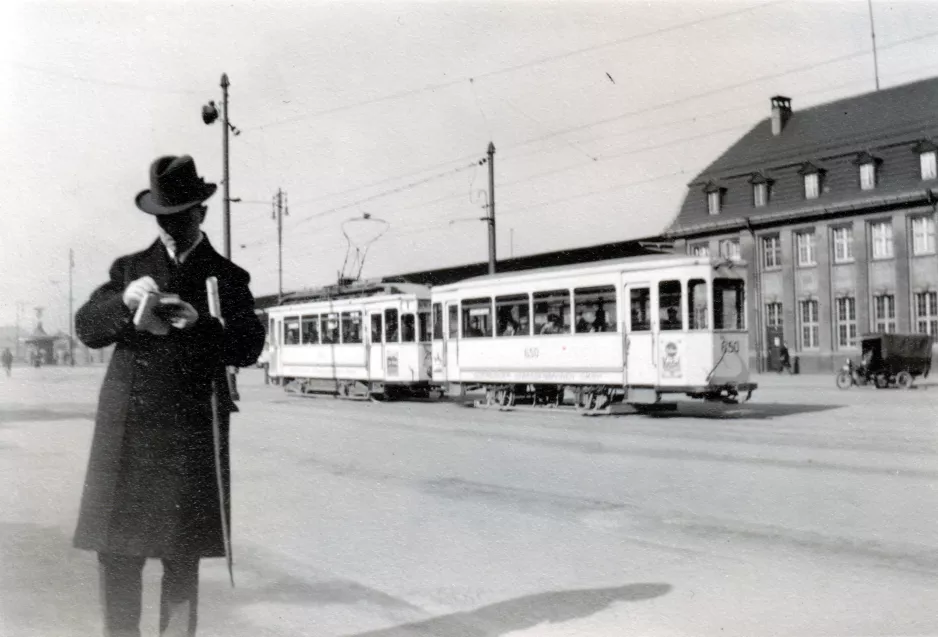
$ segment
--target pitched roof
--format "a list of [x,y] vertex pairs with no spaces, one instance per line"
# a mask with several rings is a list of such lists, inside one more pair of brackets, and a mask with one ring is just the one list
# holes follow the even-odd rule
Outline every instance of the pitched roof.
[[864,147],[938,133],[938,117],[935,110],[938,99],[938,77],[915,82],[831,102],[798,111],[796,99],[791,115],[779,136],[773,136],[770,117],[761,121],[698,175],[692,184],[702,184],[711,179],[718,179],[753,171],[753,167],[790,165],[811,159],[839,155]]

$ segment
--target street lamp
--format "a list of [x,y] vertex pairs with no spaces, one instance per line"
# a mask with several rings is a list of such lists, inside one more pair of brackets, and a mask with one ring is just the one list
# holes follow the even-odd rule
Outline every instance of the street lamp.
[[[241,131],[231,124],[228,119],[228,92],[229,82],[227,74],[222,73],[220,85],[222,89],[223,97],[221,114],[223,133],[223,222],[224,244],[224,254],[225,258],[231,258],[230,223],[230,205],[231,201],[229,183],[229,164],[228,133],[230,129],[236,137]],[[202,109],[202,120],[207,125],[214,123],[219,117],[218,109],[213,101],[209,101]]]

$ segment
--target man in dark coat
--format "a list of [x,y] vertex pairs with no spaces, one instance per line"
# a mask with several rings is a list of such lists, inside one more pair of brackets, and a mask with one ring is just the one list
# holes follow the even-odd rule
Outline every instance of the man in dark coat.
[[[163,565],[160,629],[162,635],[195,635],[199,558],[225,556],[218,474],[222,476],[224,510],[230,511],[228,432],[229,413],[236,410],[225,381],[225,366],[246,366],[255,363],[264,342],[264,328],[255,314],[248,273],[217,253],[199,228],[208,210],[203,204],[217,188],[198,177],[192,157],[161,157],[151,166],[151,189],[138,194],[136,207],[156,217],[160,238],[143,251],[116,259],[110,270],[110,280],[96,290],[75,315],[78,338],[92,349],[117,344],[100,392],[94,435],[74,543],[77,548],[97,551],[106,636],[139,636],[143,568],[146,558],[161,558]],[[161,300],[155,311],[169,329],[138,330],[133,314],[150,292],[177,294]],[[216,276],[224,324],[210,315],[206,278]],[[221,466],[216,466],[212,403],[213,383],[218,393]]]

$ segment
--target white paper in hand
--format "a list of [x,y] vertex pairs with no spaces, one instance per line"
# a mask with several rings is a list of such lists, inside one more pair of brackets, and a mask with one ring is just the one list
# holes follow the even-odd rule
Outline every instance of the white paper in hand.
[[149,293],[141,302],[138,307],[134,317],[134,324],[137,331],[144,331],[156,335],[165,335],[169,333],[170,329],[170,324],[156,313],[156,309],[160,307],[162,298],[179,298],[177,294],[154,293]]

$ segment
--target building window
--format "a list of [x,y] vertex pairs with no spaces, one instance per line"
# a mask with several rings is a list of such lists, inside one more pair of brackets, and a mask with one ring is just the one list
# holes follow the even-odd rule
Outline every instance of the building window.
[[766,323],[767,327],[782,329],[783,325],[782,304],[778,302],[766,303]]
[[862,190],[870,190],[875,188],[876,184],[876,166],[874,162],[860,164],[860,186]]
[[915,320],[917,332],[934,336],[938,336],[938,292],[933,291],[925,292],[915,293]]
[[768,202],[768,183],[757,183],[753,185],[753,203],[754,207],[765,207]]
[[763,251],[763,261],[765,269],[773,269],[781,267],[781,246],[779,236],[764,237],[762,241]]
[[710,215],[718,215],[721,210],[721,204],[722,196],[720,190],[715,190],[707,193],[708,201],[708,210]]
[[798,258],[798,265],[802,267],[808,267],[816,265],[815,235],[813,231],[801,232],[795,235]]
[[843,263],[853,261],[853,231],[852,227],[841,227],[833,230],[834,256],[835,263]]
[[820,177],[819,173],[804,174],[804,183],[805,199],[818,199],[820,192]]
[[698,244],[690,247],[690,255],[697,257],[709,257],[710,253],[708,245],[704,244]]
[[936,229],[935,220],[930,217],[917,217],[912,219],[913,255],[934,254],[936,250]]
[[838,346],[841,348],[852,348],[856,346],[857,333],[856,314],[856,306],[854,297],[842,297],[836,299],[836,326],[838,337]]
[[920,153],[920,167],[922,180],[932,180],[938,178],[938,162],[936,162],[936,151],[934,150],[924,152]]
[[721,258],[732,260],[740,260],[740,245],[739,240],[722,240],[720,243],[720,254]]
[[872,255],[874,259],[888,259],[893,257],[893,230],[891,221],[877,222],[871,224],[872,248]]
[[890,294],[878,295],[873,297],[874,303],[874,331],[884,333],[896,333],[895,296]]
[[804,300],[799,302],[800,334],[801,338],[800,349],[816,349],[819,347],[818,300]]

